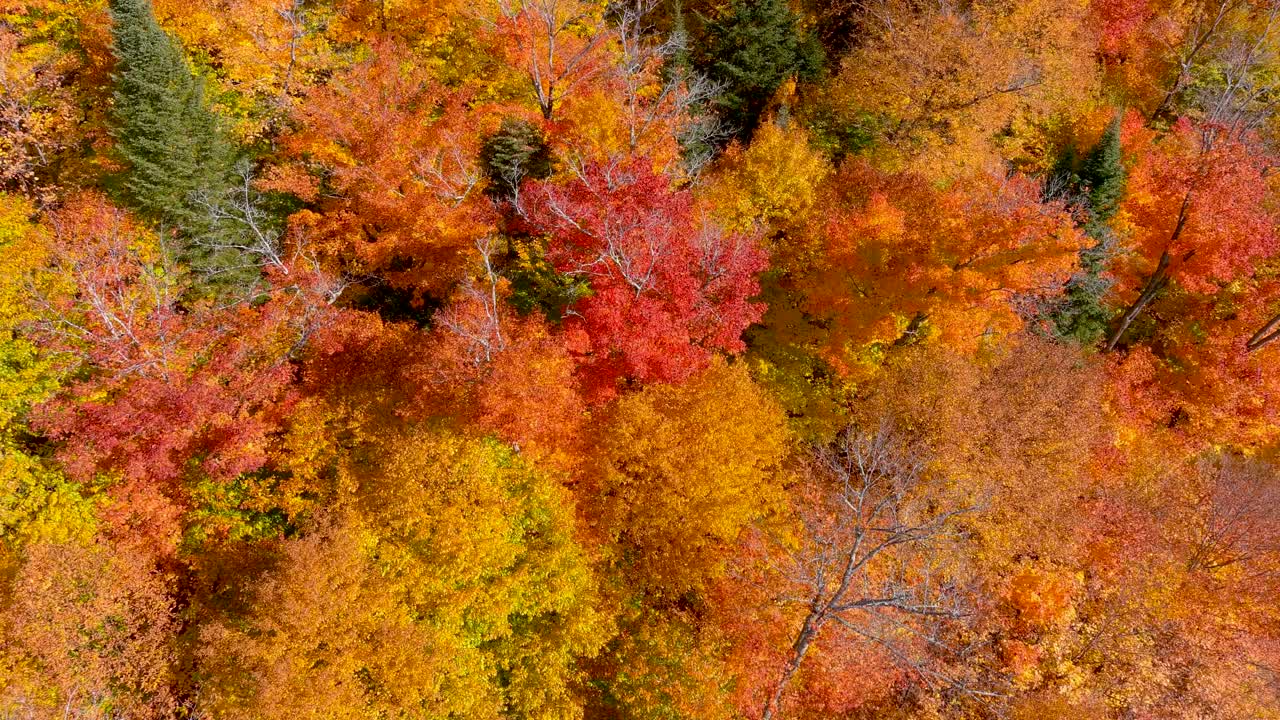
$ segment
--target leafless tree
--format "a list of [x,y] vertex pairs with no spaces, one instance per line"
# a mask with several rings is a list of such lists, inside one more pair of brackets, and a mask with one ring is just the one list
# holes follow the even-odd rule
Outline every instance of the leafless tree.
[[1169,48],[1169,53],[1173,56],[1177,71],[1173,80],[1161,100],[1147,116],[1152,119],[1157,119],[1169,111],[1175,99],[1183,92],[1194,77],[1194,72],[1207,56],[1212,54],[1226,28],[1228,17],[1247,4],[1247,0],[1209,0],[1197,5],[1186,32],[1178,43]]
[[205,189],[196,193],[193,198],[197,206],[205,211],[211,231],[194,237],[195,244],[214,252],[230,252],[243,260],[240,264],[226,268],[219,268],[219,273],[250,268],[273,268],[287,275],[290,269],[282,256],[281,231],[272,222],[270,214],[264,209],[261,195],[254,187],[254,170],[251,161],[243,159],[236,163],[232,180],[220,193]]
[[623,90],[623,102],[626,110],[629,150],[634,153],[639,150],[657,134],[674,133],[685,148],[709,148],[704,152],[692,152],[685,157],[686,172],[694,178],[711,157],[711,149],[716,142],[728,138],[731,133],[707,107],[725,88],[675,61],[687,50],[688,38],[682,31],[674,32],[661,41],[656,40],[659,36],[649,24],[649,16],[658,5],[658,0],[628,0],[616,4],[616,25],[614,30],[622,57],[614,72]]
[[936,478],[928,467],[925,454],[885,426],[873,435],[846,429],[832,446],[813,450],[808,473],[811,490],[799,511],[804,531],[797,548],[779,553],[769,562],[793,590],[779,601],[807,608],[786,662],[767,698],[762,715],[767,720],[778,715],[786,690],[821,632],[841,633],[850,641],[869,642],[883,649],[894,661],[931,686],[942,686],[974,696],[996,696],[995,692],[977,687],[948,671],[939,658],[954,660],[967,651],[951,643],[949,627],[968,616],[965,581],[940,560],[941,548],[956,538],[955,520],[973,508],[940,509]]
[[[1280,61],[1275,49],[1280,38],[1280,2],[1269,0],[1254,10],[1256,16],[1244,31],[1227,38],[1212,60],[1220,75],[1220,82],[1204,85],[1195,101],[1205,115],[1204,132],[1241,140],[1261,128],[1274,113],[1275,105],[1280,99],[1280,82],[1270,70]],[[1205,144],[1211,147],[1215,137],[1206,137]]]
[[414,169],[414,178],[432,191],[441,202],[452,208],[458,208],[478,190],[484,177],[483,173],[472,154],[465,151],[466,145],[457,131],[445,130],[431,147],[418,151]]
[[[599,243],[600,251],[586,261],[562,271],[567,275],[588,278],[608,273],[611,266],[639,297],[652,288],[657,281],[658,275],[676,243],[672,239],[672,235],[684,229],[632,213],[609,213],[598,229],[589,228],[579,215],[580,209],[566,197],[551,192],[545,198],[546,208],[562,223]],[[580,163],[571,161],[566,168],[579,180],[586,191],[602,199],[635,181],[634,174],[621,157],[604,165],[598,173],[589,171]],[[527,208],[517,204],[516,210],[527,217]]]
[[158,254],[147,253],[125,235],[124,213],[112,209],[112,218],[102,226],[92,252],[75,252],[85,239],[66,228],[57,215],[49,218],[57,247],[61,250],[52,254],[51,263],[56,273],[73,281],[76,293],[69,299],[37,282],[30,285],[28,293],[39,312],[29,331],[65,356],[78,362],[90,361],[122,376],[151,375],[167,378],[176,349],[192,328],[181,323],[176,307],[180,292],[178,267],[161,235],[157,244]]
[[[332,305],[354,281],[345,277],[328,277],[303,234],[296,234],[286,243],[285,232],[266,205],[264,195],[257,189],[254,165],[246,158],[236,164],[231,182],[219,191],[201,190],[192,197],[196,206],[204,210],[208,230],[191,238],[192,243],[210,252],[228,256],[234,260],[206,272],[206,278],[245,271],[268,272],[275,274],[278,279],[272,283],[252,282],[242,292],[227,299],[232,303],[258,300],[265,294],[286,292],[295,293],[305,284],[309,295],[322,299],[324,304]],[[278,278],[293,278],[283,282]]]

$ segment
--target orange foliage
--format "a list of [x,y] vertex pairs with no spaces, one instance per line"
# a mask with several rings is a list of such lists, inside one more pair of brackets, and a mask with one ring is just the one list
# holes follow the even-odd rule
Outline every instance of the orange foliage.
[[[113,75],[112,18],[102,0],[0,0],[0,279],[0,717],[173,720],[193,717],[703,720],[1280,720],[1280,350],[1280,245],[1274,172],[1280,5],[1259,0],[839,0],[480,0],[154,0],[155,17],[179,44],[244,175],[193,199],[212,219],[162,228],[113,204],[137,167],[119,167],[111,115],[127,84]],[[778,65],[771,53],[804,54],[805,75],[782,82],[749,144],[729,143],[714,114]],[[1093,329],[1111,322],[1107,343],[1045,335],[1056,315],[1081,309]],[[182,263],[210,248],[245,270],[229,289]],[[1119,106],[1122,160],[1090,154]],[[744,52],[707,58],[706,17]],[[151,24],[143,7],[116,20]]]
[[1037,185],[1026,178],[979,175],[948,190],[936,190],[914,175],[886,175],[860,164],[848,164],[832,180],[820,204],[829,209],[809,230],[821,255],[795,281],[805,296],[804,309],[829,328],[822,355],[844,374],[861,375],[887,347],[934,337],[947,346],[968,352],[1017,331],[1024,325],[1017,305],[1020,296],[1049,292],[1073,271],[1076,252],[1085,242],[1062,208],[1040,203]]
[[945,2],[926,6],[898,0],[883,0],[864,20],[868,36],[844,61],[834,88],[838,106],[854,120],[860,111],[876,118],[871,126],[884,146],[879,152],[891,168],[909,167],[948,179],[988,168],[995,157],[996,133],[1021,130],[1027,124],[1068,110],[1088,98],[1096,85],[1092,50],[1085,31],[1083,5],[1069,0],[1037,0],[1033,2],[976,2],[966,6]]
[[781,499],[777,469],[785,446],[779,410],[751,381],[743,369],[717,361],[681,386],[655,386],[623,398],[605,415],[590,455],[593,464],[582,473],[583,496],[588,499],[587,513],[592,529],[612,541],[611,561],[636,590],[670,598],[698,590],[725,571],[727,558],[740,533],[752,522],[776,508]]
[[376,274],[398,287],[441,298],[461,278],[474,242],[490,231],[494,219],[489,203],[482,197],[483,177],[476,160],[480,132],[487,123],[465,111],[466,97],[446,92],[396,44],[377,45],[374,57],[345,71],[326,85],[312,90],[295,114],[300,127],[287,141],[292,156],[323,173],[334,191],[318,197],[296,174],[279,176],[285,183],[277,186],[319,199],[318,207],[300,211],[291,218],[291,230],[315,246],[325,267],[355,275]]
[[90,544],[37,544],[30,547],[5,603],[4,623],[0,627],[0,705],[8,712],[36,712],[41,718],[73,714],[79,717],[108,717],[118,713],[141,718],[170,718],[177,708],[177,699],[172,692],[178,618],[173,614],[172,579],[154,569],[149,557],[98,540]]

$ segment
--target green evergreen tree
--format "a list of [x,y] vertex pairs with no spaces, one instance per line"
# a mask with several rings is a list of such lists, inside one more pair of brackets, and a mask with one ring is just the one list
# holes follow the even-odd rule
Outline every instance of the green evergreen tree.
[[1120,117],[1118,114],[1098,142],[1085,157],[1078,172],[1072,171],[1076,156],[1074,148],[1068,148],[1054,172],[1055,176],[1068,178],[1069,191],[1081,199],[1086,218],[1083,229],[1096,243],[1080,252],[1080,270],[1068,281],[1062,302],[1055,308],[1052,318],[1057,334],[1086,346],[1096,344],[1106,333],[1115,311],[1104,303],[1112,284],[1105,274],[1115,243],[1114,234],[1109,225],[1123,197],[1126,177],[1120,140]]
[[1104,275],[1115,245],[1111,230],[1103,225],[1099,230],[1101,237],[1095,236],[1096,243],[1080,252],[1080,268],[1066,284],[1063,298],[1054,311],[1051,317],[1057,336],[1070,339],[1083,346],[1093,346],[1106,335],[1115,311],[1104,301],[1114,282]]
[[[125,201],[142,215],[177,233],[182,241],[182,260],[204,275],[243,275],[244,260],[234,252],[213,249],[225,243],[207,242],[221,232],[209,211],[209,203],[224,196],[235,158],[217,117],[205,100],[203,81],[192,73],[179,44],[158,25],[149,0],[109,0],[116,65],[112,132],[118,154],[127,166],[121,188]],[[218,285],[245,278],[218,277]]]
[[703,40],[697,56],[698,69],[712,80],[723,85],[724,90],[716,102],[721,118],[735,130],[739,139],[749,139],[774,93],[784,81],[793,76],[808,79],[817,75],[822,65],[822,49],[816,40],[801,31],[797,18],[784,0],[733,0],[726,9],[707,23]]
[[545,139],[538,129],[526,121],[504,118],[500,128],[496,133],[485,139],[480,151],[480,163],[490,181],[489,192],[496,197],[507,199],[513,198],[524,178],[529,177],[540,179],[550,176],[552,170],[553,156]]
[[1120,137],[1120,118],[1118,114],[1085,158],[1079,173],[1080,182],[1087,193],[1092,224],[1096,223],[1107,224],[1116,212],[1123,196],[1126,176],[1123,164]]
[[669,42],[674,49],[665,69],[666,73],[691,73],[694,69],[692,59],[689,52],[690,37],[686,27],[682,0],[674,0],[672,12],[672,27],[669,37]]

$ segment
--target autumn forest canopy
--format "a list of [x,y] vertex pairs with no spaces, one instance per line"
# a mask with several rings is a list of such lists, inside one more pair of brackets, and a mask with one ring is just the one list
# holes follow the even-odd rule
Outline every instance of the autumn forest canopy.
[[161,720],[1279,720],[1280,690],[1280,0],[0,0],[0,719]]

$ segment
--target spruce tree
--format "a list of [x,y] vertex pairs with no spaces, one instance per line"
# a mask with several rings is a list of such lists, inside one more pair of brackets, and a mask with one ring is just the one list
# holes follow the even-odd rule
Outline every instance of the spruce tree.
[[485,139],[480,152],[481,165],[490,181],[489,190],[490,194],[503,199],[514,198],[521,183],[527,177],[538,179],[546,178],[551,174],[553,157],[545,139],[538,129],[526,121],[504,118],[500,128],[496,133]]
[[1120,137],[1120,119],[1118,115],[1108,127],[1099,141],[1090,151],[1083,162],[1079,175],[1080,181],[1088,195],[1092,223],[1108,223],[1117,210],[1124,193],[1125,178]]
[[707,23],[704,39],[697,58],[698,70],[725,87],[716,102],[722,119],[731,126],[742,140],[749,139],[768,103],[782,83],[792,76],[807,78],[817,75],[822,63],[822,49],[816,41],[801,31],[796,17],[784,0],[733,0],[725,10]]
[[[1080,269],[1067,283],[1064,299],[1052,317],[1058,336],[1071,338],[1083,345],[1093,345],[1106,334],[1114,312],[1104,301],[1113,283],[1104,275],[1115,244],[1114,235],[1109,224],[1117,211],[1124,192],[1125,176],[1120,139],[1120,119],[1118,114],[1098,142],[1085,157],[1078,173],[1071,174],[1074,190],[1082,196],[1087,214],[1083,230],[1096,242],[1080,252]],[[1068,157],[1075,158],[1074,148],[1068,148]]]
[[1058,337],[1071,339],[1083,346],[1093,346],[1105,336],[1115,311],[1104,302],[1113,282],[1104,274],[1115,245],[1110,229],[1103,226],[1093,245],[1080,252],[1080,269],[1067,282],[1062,300],[1051,317]]
[[219,230],[212,226],[207,207],[196,199],[221,197],[233,164],[233,156],[215,115],[206,102],[202,80],[193,74],[178,43],[158,25],[149,0],[110,0],[113,44],[117,65],[114,77],[113,134],[119,156],[127,166],[121,186],[125,201],[142,215],[170,230],[177,230],[182,241],[183,259],[198,270],[217,273],[219,267],[240,266],[243,261],[209,249],[219,243],[200,242]]
[[682,0],[674,0],[672,14],[672,27],[668,41],[674,50],[668,61],[665,71],[669,73],[688,73],[694,70],[691,56],[689,51],[690,37],[686,26]]

